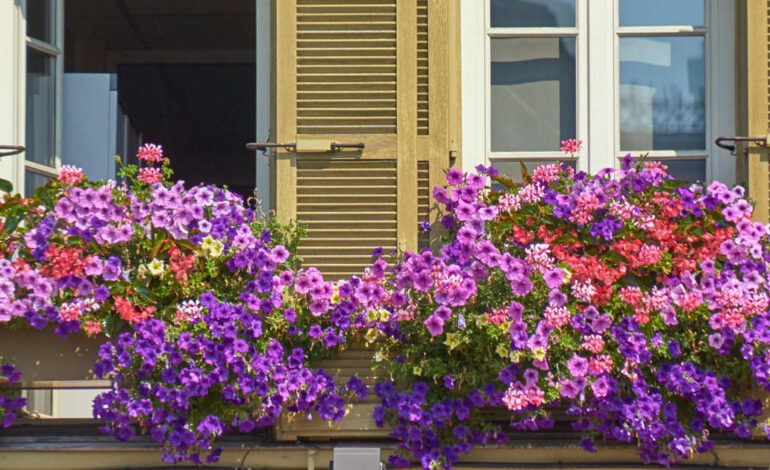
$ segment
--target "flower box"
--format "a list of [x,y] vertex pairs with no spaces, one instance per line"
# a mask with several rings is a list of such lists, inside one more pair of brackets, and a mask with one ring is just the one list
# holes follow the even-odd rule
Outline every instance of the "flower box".
[[379,399],[374,392],[373,388],[378,378],[378,372],[373,366],[373,352],[356,345],[355,348],[340,352],[336,357],[320,361],[313,365],[323,369],[340,384],[346,383],[349,378],[356,375],[370,387],[368,398],[347,405],[345,418],[337,422],[323,420],[314,415],[312,419],[308,419],[301,413],[284,413],[274,428],[274,438],[280,442],[301,440],[368,439],[387,438],[393,430],[387,425],[382,428],[377,426],[372,416],[374,409],[379,403]]
[[72,334],[66,339],[60,338],[49,329],[39,331],[28,328],[20,328],[0,327],[0,357],[16,366],[22,374],[22,386],[56,387],[58,382],[69,382],[94,380],[93,367],[100,345],[106,341],[104,337],[89,338],[80,334]]

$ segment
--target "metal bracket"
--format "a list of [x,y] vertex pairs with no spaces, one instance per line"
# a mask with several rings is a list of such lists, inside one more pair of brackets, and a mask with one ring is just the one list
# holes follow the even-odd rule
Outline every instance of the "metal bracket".
[[247,143],[245,147],[247,150],[260,151],[265,151],[271,148],[282,148],[288,151],[293,151],[296,147],[296,143],[277,143],[265,142],[263,143]]
[[364,143],[339,143],[334,141],[314,140],[300,140],[299,142],[285,143],[274,143],[270,142],[256,143],[247,143],[245,147],[249,150],[258,151],[264,151],[271,148],[282,148],[287,151],[301,153],[336,152],[346,150],[362,150],[366,147]]
[[[763,147],[770,145],[770,135],[760,137],[756,136],[731,136],[733,137],[720,136],[715,140],[715,144],[719,147],[734,153],[736,149],[735,143],[740,142],[752,142]],[[733,142],[733,145],[727,144],[724,142]]]
[[4,157],[16,155],[25,151],[25,147],[18,145],[0,145],[0,157]]

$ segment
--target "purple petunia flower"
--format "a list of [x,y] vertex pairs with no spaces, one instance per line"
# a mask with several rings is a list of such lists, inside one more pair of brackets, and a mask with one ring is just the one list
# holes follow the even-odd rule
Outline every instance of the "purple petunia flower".
[[554,268],[546,271],[543,275],[543,277],[547,287],[550,289],[557,289],[563,284],[564,280],[565,272],[560,268]]
[[424,322],[424,323],[431,335],[431,336],[435,337],[440,335],[443,333],[444,325],[444,320],[439,316],[435,314],[431,314]]
[[449,185],[454,186],[461,184],[464,180],[465,175],[462,171],[456,168],[450,168],[447,172],[447,181]]

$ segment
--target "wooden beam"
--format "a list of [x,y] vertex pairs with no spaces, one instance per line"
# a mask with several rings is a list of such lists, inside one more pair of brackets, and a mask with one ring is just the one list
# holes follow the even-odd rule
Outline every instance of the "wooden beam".
[[397,176],[398,185],[397,206],[398,221],[397,226],[397,240],[401,249],[416,251],[418,238],[417,233],[418,222],[417,207],[418,194],[417,189],[417,77],[417,0],[399,0],[397,4],[397,104]]
[[[276,39],[274,47],[277,52],[275,69],[276,79],[276,142],[295,142],[297,138],[297,113],[296,109],[297,71],[297,0],[280,0],[275,2],[276,28]],[[296,186],[297,182],[296,153],[278,149],[276,153],[276,216],[279,222],[287,223],[296,219]]]
[[[27,438],[0,438],[0,468],[7,470],[42,468],[50,470],[83,470],[113,468],[118,461],[123,468],[157,468],[161,463],[161,452],[157,445],[145,440],[127,443],[107,442],[103,439],[90,437],[74,438],[50,437],[46,439]],[[574,469],[609,469],[625,470],[646,468],[640,460],[635,446],[614,443],[598,444],[598,453],[587,453],[580,448],[576,440],[529,440],[498,447],[478,448],[463,458],[454,468],[470,470],[493,468],[499,470],[529,469],[562,466]],[[231,441],[221,443],[224,450],[217,467],[262,468],[293,470],[312,468],[328,470],[335,446],[352,446],[381,447],[384,460],[394,452],[393,442],[332,442],[313,444],[302,443],[292,444],[255,443],[248,440]],[[688,461],[686,467],[672,467],[692,470],[710,468],[766,468],[770,458],[770,444],[749,442],[742,444],[727,442],[717,444],[713,451]]]
[[[768,134],[770,105],[770,97],[768,93],[768,87],[770,79],[768,65],[768,17],[767,0],[748,0],[745,19],[746,23],[746,42],[747,46],[746,59],[747,72],[748,134],[752,136],[763,136]],[[755,220],[761,221],[766,223],[770,217],[770,203],[768,199],[770,188],[770,160],[767,148],[753,145],[747,148],[748,168],[748,195],[756,204],[754,215]]]

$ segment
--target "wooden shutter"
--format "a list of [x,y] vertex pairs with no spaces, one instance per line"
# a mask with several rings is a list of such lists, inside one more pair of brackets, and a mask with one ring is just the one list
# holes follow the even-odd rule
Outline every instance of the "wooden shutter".
[[[745,55],[744,66],[740,72],[746,72],[738,82],[738,96],[742,97],[742,103],[746,113],[740,131],[752,136],[764,136],[770,132],[770,46],[770,0],[747,0],[746,4],[739,1],[740,15],[747,27],[738,29],[746,32],[744,37],[738,39],[745,42]],[[739,161],[739,165],[746,165],[748,172],[747,188],[749,195],[756,203],[755,219],[767,222],[770,217],[770,168],[767,148],[751,144],[740,158],[746,158],[745,162]]]
[[443,175],[449,164],[449,66],[449,14],[460,6],[458,0],[278,0],[274,2],[275,18],[275,91],[274,128],[277,142],[300,142],[312,139],[328,142],[366,144],[363,151],[299,153],[282,149],[275,154],[274,169],[275,213],[281,221],[295,220],[307,227],[307,236],[299,247],[306,266],[317,266],[332,278],[360,274],[371,262],[374,248],[414,250],[430,244],[432,238],[417,231],[420,218],[429,218],[435,226],[438,215],[429,205],[430,187],[443,182]]

